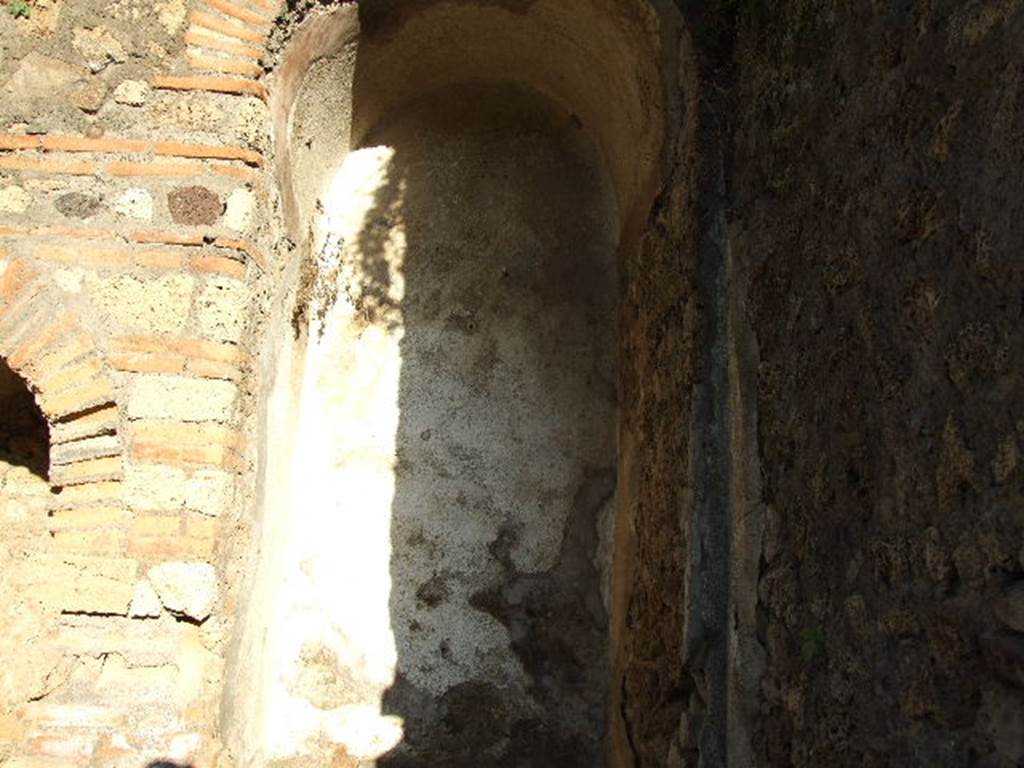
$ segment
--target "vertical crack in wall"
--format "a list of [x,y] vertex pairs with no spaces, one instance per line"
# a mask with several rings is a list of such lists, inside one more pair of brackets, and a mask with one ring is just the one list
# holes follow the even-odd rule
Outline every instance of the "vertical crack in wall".
[[697,285],[703,312],[702,342],[698,352],[698,370],[702,371],[695,388],[692,410],[692,464],[695,473],[693,511],[689,522],[685,641],[686,664],[698,685],[699,702],[691,702],[687,727],[698,727],[699,766],[723,766],[727,763],[729,574],[732,504],[729,415],[729,293],[726,251],[726,196],[721,118],[715,96],[709,95],[700,102],[700,125],[697,138],[702,166],[697,178],[698,222],[699,227]]

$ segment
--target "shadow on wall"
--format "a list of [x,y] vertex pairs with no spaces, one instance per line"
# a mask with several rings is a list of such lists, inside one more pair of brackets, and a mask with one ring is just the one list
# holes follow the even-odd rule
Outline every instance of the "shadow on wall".
[[514,88],[461,86],[425,96],[382,124],[365,144],[394,147],[393,173],[368,221],[357,251],[373,265],[381,244],[372,235],[381,222],[403,231],[399,406],[391,512],[390,621],[398,656],[394,683],[383,695],[383,713],[403,719],[404,742],[377,763],[383,768],[426,765],[600,766],[608,676],[606,599],[602,600],[602,576],[609,577],[611,512],[615,486],[616,340],[616,248],[618,217],[608,181],[575,116]]
[[23,467],[40,479],[47,480],[49,472],[49,432],[47,423],[26,383],[0,357],[0,465]]
[[[588,768],[601,764],[607,685],[607,589],[615,476],[617,211],[611,187],[576,117],[536,95],[508,86],[461,85],[428,94],[389,116],[349,155],[321,205],[315,274],[309,283],[311,325],[306,376],[329,381],[330,391],[312,394],[317,422],[331,424],[330,486],[308,497],[336,507],[331,517],[351,519],[329,565],[306,567],[315,582],[349,583],[362,577],[362,596],[339,596],[338,648],[305,646],[302,692],[318,707],[332,711],[359,703],[383,677],[383,715],[401,723],[402,742],[376,763],[383,768],[407,766],[551,765]],[[296,483],[306,489],[324,481],[315,470]],[[394,645],[394,660],[376,658],[382,643]]]
[[174,762],[160,760],[148,764],[145,768],[194,768],[194,766],[190,764],[185,764]]

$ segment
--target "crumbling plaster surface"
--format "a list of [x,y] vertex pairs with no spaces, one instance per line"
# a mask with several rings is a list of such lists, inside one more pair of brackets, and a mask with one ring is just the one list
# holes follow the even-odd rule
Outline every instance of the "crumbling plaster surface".
[[286,562],[270,598],[268,649],[274,672],[266,697],[267,757],[284,757],[322,734],[364,760],[400,746],[380,766],[408,759],[455,764],[516,759],[528,755],[540,733],[564,764],[593,765],[600,751],[606,680],[606,616],[598,574],[609,565],[607,533],[614,491],[616,216],[611,192],[569,115],[510,91],[462,87],[408,106],[372,135],[368,148],[351,152],[321,201],[324,213],[314,221],[316,261],[297,419],[287,523],[272,555]]

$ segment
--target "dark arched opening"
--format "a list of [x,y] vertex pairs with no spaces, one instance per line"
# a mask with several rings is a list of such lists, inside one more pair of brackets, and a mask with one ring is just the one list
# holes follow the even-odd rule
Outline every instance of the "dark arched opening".
[[6,475],[9,468],[18,467],[26,469],[36,477],[45,480],[49,469],[49,434],[47,422],[38,406],[32,393],[24,380],[7,365],[6,361],[0,358],[0,470]]

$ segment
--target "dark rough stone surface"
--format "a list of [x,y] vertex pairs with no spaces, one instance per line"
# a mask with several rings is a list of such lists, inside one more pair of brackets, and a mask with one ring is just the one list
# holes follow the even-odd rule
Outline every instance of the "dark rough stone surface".
[[1024,688],[1024,635],[1006,631],[1000,631],[982,637],[980,643],[983,657],[992,671],[1005,680],[1015,686]]
[[172,218],[177,224],[192,225],[211,225],[219,219],[224,210],[224,204],[215,193],[202,186],[192,186],[177,189],[168,194],[168,207]]
[[1024,527],[1024,368],[1024,186],[1017,171],[1024,162],[1024,19],[1016,3],[911,0],[899,3],[835,2],[825,6],[799,0],[773,3],[770,20],[740,36],[733,189],[734,256],[748,264],[754,279],[746,306],[760,352],[757,399],[764,494],[768,520],[759,589],[768,670],[763,683],[754,764],[766,766],[1022,765],[1024,754],[1005,751],[1014,741],[981,727],[979,712],[986,698],[997,694],[1024,703],[1021,691],[1005,687],[984,661],[978,639],[998,625],[992,606],[1006,584],[1023,575],[1019,555]]
[[71,103],[83,111],[90,114],[98,112],[105,102],[109,90],[105,82],[100,77],[91,77],[75,87],[69,98]]
[[83,219],[89,218],[99,212],[103,207],[102,201],[98,198],[83,194],[74,192],[64,194],[57,198],[54,204],[58,211],[65,216],[72,218]]
[[1024,581],[1018,581],[1008,586],[1003,593],[995,602],[993,606],[996,616],[1000,622],[1015,631],[1024,633]]

